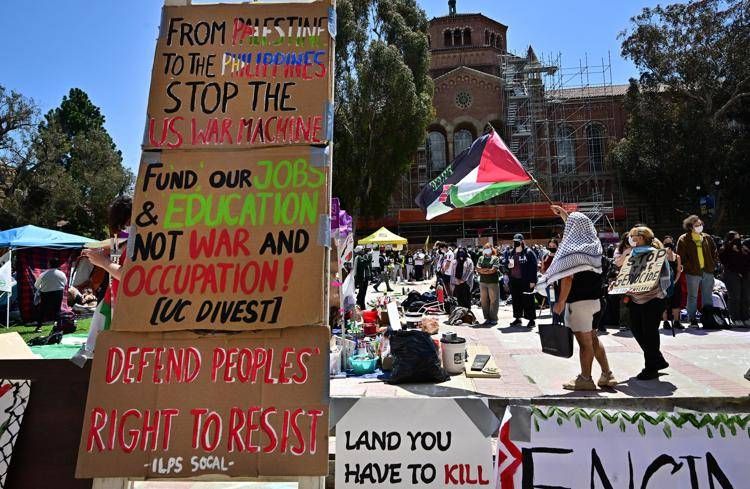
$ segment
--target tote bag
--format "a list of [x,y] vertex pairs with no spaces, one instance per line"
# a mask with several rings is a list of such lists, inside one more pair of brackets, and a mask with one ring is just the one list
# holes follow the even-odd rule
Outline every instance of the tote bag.
[[571,358],[573,354],[573,333],[569,328],[565,326],[562,320],[558,315],[553,313],[553,320],[552,324],[539,324],[539,332],[542,349],[543,352],[551,355],[566,358]]

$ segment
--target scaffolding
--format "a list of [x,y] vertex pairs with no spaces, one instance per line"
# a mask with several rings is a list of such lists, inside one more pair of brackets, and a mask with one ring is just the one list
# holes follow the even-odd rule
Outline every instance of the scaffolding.
[[[614,175],[606,169],[605,159],[606,149],[613,138],[611,134],[615,127],[615,113],[616,95],[612,81],[610,58],[602,58],[600,64],[589,64],[588,55],[574,67],[563,67],[560,53],[541,62],[530,46],[524,57],[510,54],[503,61],[503,75],[505,86],[506,127],[505,132],[511,150],[540,183],[554,200],[572,204],[595,222],[612,221],[616,189]],[[503,203],[539,201],[538,188],[527,187],[511,194]]]

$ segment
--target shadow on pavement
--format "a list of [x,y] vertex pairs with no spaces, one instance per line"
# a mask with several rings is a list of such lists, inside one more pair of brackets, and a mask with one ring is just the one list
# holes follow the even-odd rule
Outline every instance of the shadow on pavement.
[[[670,397],[677,390],[677,386],[670,382],[658,379],[646,381],[638,380],[635,376],[613,387],[615,390],[632,397]],[[669,374],[661,373],[660,378]]]

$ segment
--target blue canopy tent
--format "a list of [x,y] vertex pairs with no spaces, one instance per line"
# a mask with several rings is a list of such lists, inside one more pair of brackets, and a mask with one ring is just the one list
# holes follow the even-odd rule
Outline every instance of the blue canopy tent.
[[[33,297],[34,293],[33,285],[36,279],[48,266],[51,259],[57,257],[60,262],[60,270],[70,277],[71,268],[86,243],[97,241],[89,238],[30,225],[25,226],[0,232],[0,249],[6,248],[11,250],[15,259],[16,278],[18,295],[17,299],[22,320],[29,323],[34,317]],[[62,310],[68,310],[67,301],[63,300]],[[49,320],[54,318],[43,318]]]

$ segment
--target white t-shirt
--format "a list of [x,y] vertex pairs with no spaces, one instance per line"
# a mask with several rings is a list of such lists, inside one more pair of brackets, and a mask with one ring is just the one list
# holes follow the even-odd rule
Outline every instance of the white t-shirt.
[[424,263],[425,255],[422,253],[417,253],[414,257],[414,263],[415,265],[420,266],[424,265]]
[[67,283],[67,278],[63,272],[56,268],[54,269],[49,269],[42,273],[36,281],[34,286],[41,292],[50,292],[64,290]]

